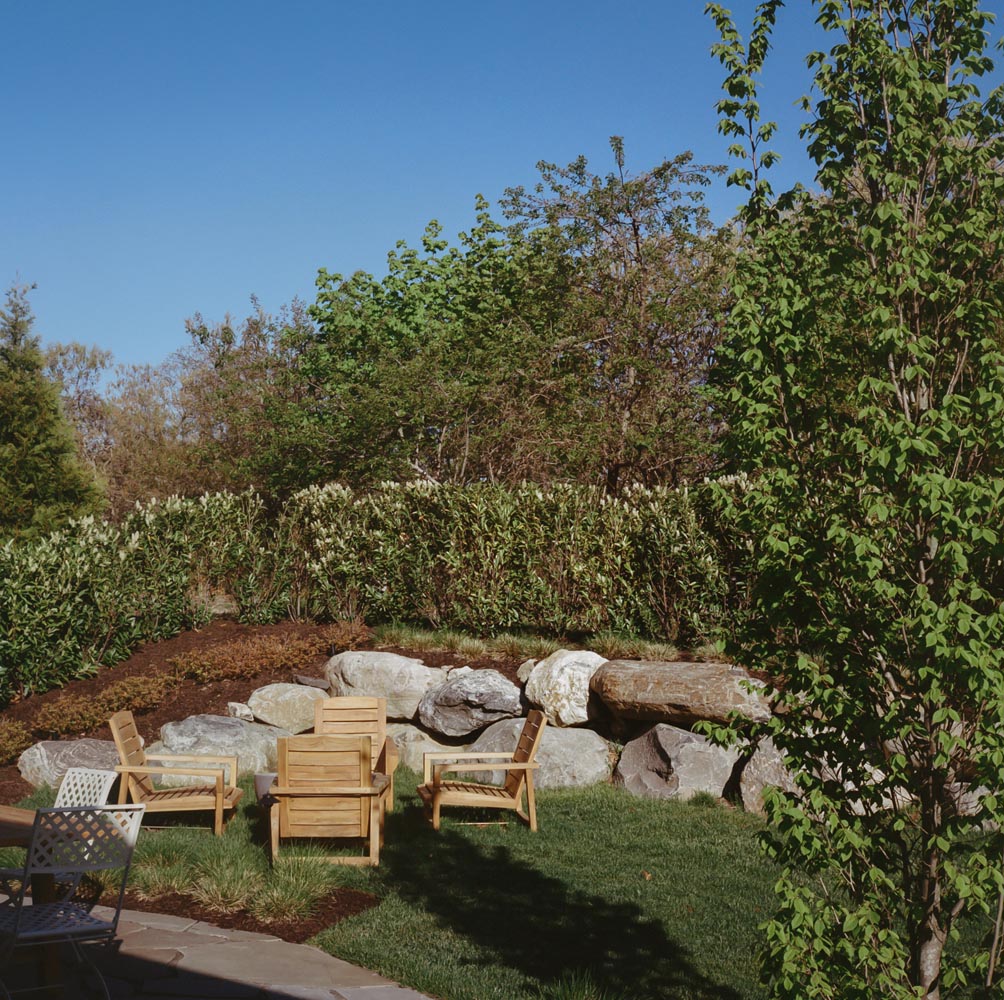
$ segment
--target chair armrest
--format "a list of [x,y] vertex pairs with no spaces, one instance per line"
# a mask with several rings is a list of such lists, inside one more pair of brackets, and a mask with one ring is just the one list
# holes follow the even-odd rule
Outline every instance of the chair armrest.
[[511,760],[513,753],[493,752],[478,753],[474,752],[428,752],[423,755],[424,772],[423,777],[424,783],[429,783],[432,771],[431,764],[435,761],[455,761],[488,759],[499,760]]
[[215,782],[217,794],[222,794],[224,786],[224,773],[222,768],[178,768],[156,767],[145,765],[118,765],[114,768],[118,773],[126,775],[133,774],[158,775],[166,775],[213,778]]
[[230,768],[231,781],[228,783],[232,786],[236,784],[236,778],[238,763],[237,755],[194,755],[172,754],[147,754],[145,758],[149,761],[173,761],[191,763],[208,767]]
[[312,789],[292,788],[281,786],[273,786],[269,788],[268,795],[275,798],[326,797],[369,797],[382,795],[388,787],[386,782],[380,783],[375,782],[370,786],[355,786],[347,787],[337,786],[321,789]]
[[491,771],[498,770],[517,771],[521,770],[527,771],[539,768],[540,764],[533,762],[518,763],[509,761],[510,762],[488,763],[481,764],[475,763],[462,763],[451,766],[445,763],[434,765],[432,784],[439,785],[442,774],[452,771]]

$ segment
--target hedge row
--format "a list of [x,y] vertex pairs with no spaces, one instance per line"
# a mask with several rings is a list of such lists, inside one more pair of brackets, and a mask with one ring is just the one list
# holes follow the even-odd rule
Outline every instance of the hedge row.
[[295,495],[277,515],[253,492],[150,503],[116,526],[85,519],[40,541],[0,547],[0,704],[20,695],[55,687],[126,657],[139,643],[172,635],[208,619],[212,595],[221,591],[235,600],[241,620],[263,623],[287,617],[332,620],[362,617],[369,622],[396,621],[480,632],[521,628],[565,634],[612,631],[683,643],[699,643],[713,637],[726,622],[735,588],[722,558],[708,491],[638,489],[614,499],[583,487],[459,487],[389,483],[378,490],[360,495],[340,486],[313,487]]

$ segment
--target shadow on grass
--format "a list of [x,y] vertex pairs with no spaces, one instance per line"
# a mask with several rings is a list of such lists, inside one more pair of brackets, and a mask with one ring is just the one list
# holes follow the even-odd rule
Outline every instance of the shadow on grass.
[[[514,857],[509,846],[477,844],[462,831],[445,824],[437,834],[424,822],[420,808],[406,806],[388,819],[388,835],[381,856],[381,880],[409,903],[435,917],[441,925],[474,944],[487,959],[518,970],[547,988],[588,970],[596,989],[634,1000],[677,1000],[684,997],[705,1000],[740,1000],[740,994],[731,987],[711,982],[694,966],[685,947],[668,937],[661,923],[648,917],[638,905],[610,900],[577,889]],[[506,837],[540,837],[510,822]]]

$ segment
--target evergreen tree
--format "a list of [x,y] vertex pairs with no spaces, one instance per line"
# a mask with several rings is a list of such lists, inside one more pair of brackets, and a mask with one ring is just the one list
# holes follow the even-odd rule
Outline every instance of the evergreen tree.
[[77,457],[72,430],[61,409],[58,387],[43,374],[44,361],[38,339],[31,332],[34,319],[28,300],[29,286],[13,286],[8,290],[5,308],[0,309],[0,537],[31,537],[51,531],[70,518],[93,512],[100,506],[100,493]]

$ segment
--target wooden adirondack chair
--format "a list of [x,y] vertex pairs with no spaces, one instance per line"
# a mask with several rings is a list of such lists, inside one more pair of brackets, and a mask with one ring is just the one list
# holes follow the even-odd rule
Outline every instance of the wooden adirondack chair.
[[390,779],[386,802],[386,811],[394,811],[394,771],[398,764],[399,755],[396,745],[386,734],[386,699],[373,697],[336,697],[317,701],[315,708],[315,718],[314,733],[345,736],[368,736],[371,740],[373,772],[386,776]]
[[305,734],[278,739],[278,776],[268,793],[273,801],[270,812],[272,863],[279,855],[280,840],[284,838],[364,838],[368,843],[368,854],[364,856],[328,856],[330,863],[377,866],[383,838],[383,820],[389,777],[372,772],[371,738]]
[[[446,752],[426,753],[424,757],[424,783],[417,788],[427,815],[436,831],[440,826],[440,808],[445,805],[510,809],[535,832],[537,827],[533,772],[539,766],[534,761],[547,720],[542,712],[535,710],[529,713],[512,754],[475,752],[459,753]],[[460,770],[465,772],[504,770],[508,772],[503,786],[443,780],[443,773]],[[526,794],[526,812],[521,809],[524,790]],[[472,763],[472,761],[492,761],[484,763]]]
[[[214,815],[214,833],[218,836],[223,833],[225,813],[233,811],[244,792],[236,786],[237,756],[230,756],[145,754],[132,714],[127,710],[116,713],[108,722],[122,763],[115,769],[123,776],[120,782],[119,803],[125,803],[131,797],[133,802],[146,804],[146,812],[212,811]],[[154,775],[194,776],[212,779],[212,783],[157,789],[151,779]],[[165,767],[156,762],[176,762],[187,766]],[[226,780],[226,767],[229,767],[229,781]]]

